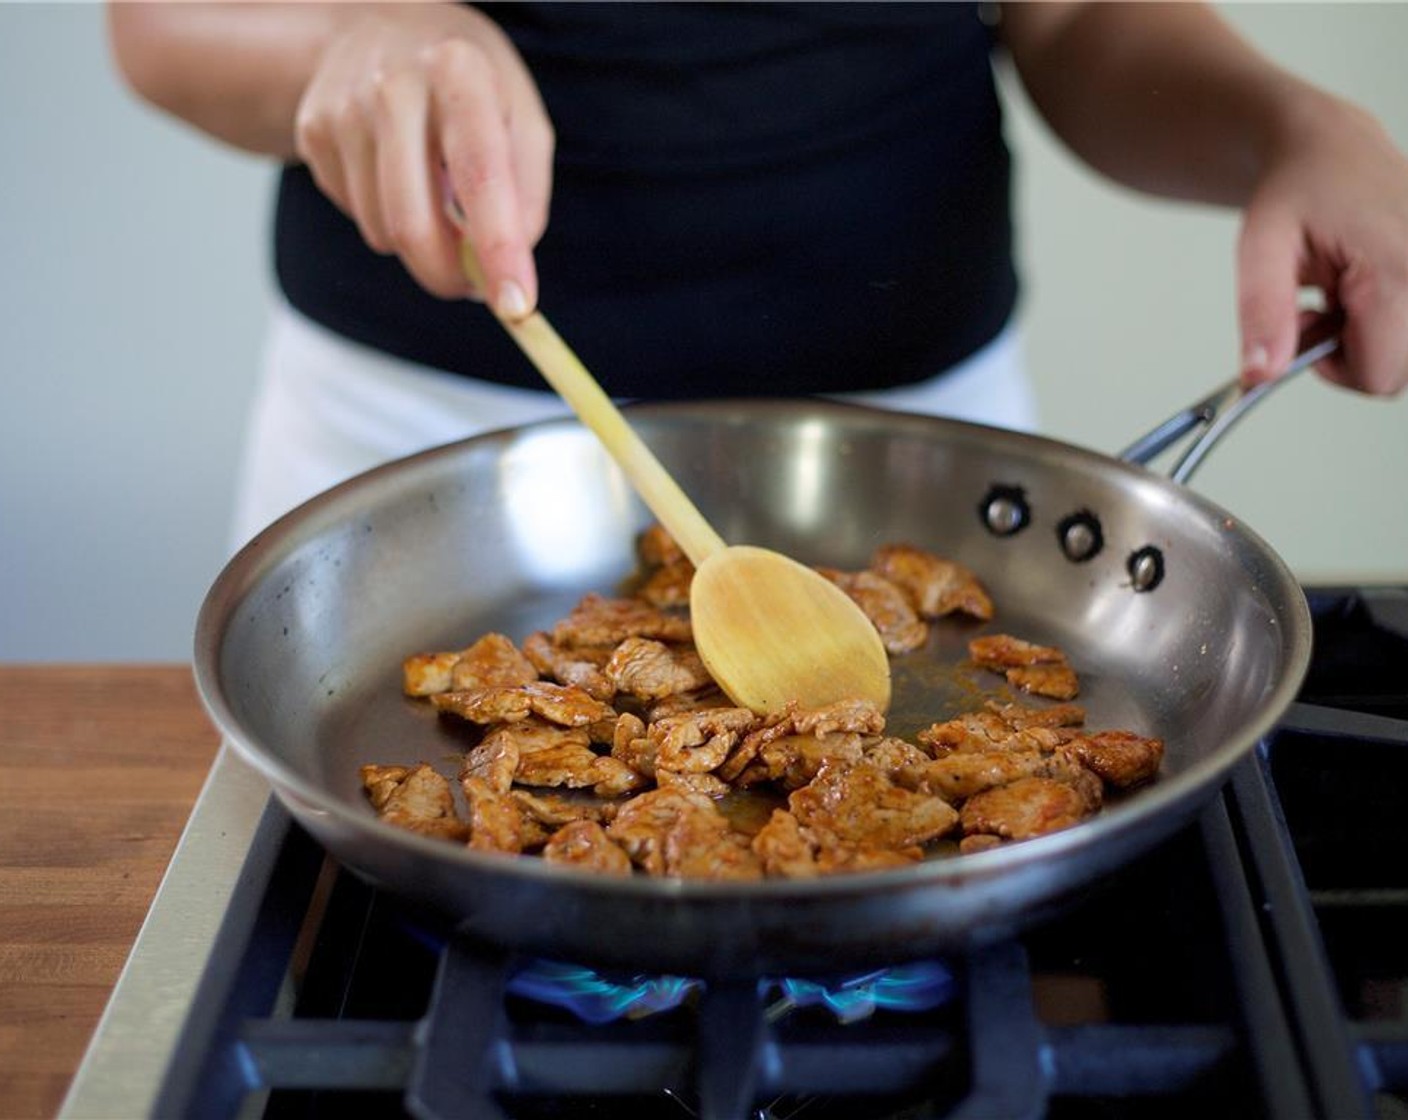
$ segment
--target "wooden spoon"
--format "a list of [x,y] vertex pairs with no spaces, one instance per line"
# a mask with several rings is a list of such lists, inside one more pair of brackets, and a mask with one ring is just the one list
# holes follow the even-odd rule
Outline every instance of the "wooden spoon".
[[[847,594],[817,572],[777,552],[757,547],[726,545],[621,414],[582,363],[539,311],[519,320],[498,319],[543,376],[609,452],[644,502],[697,568],[689,597],[695,644],[709,672],[734,703],[761,713],[780,713],[791,701],[809,709],[852,697],[869,700],[885,711],[891,692],[888,658],[875,626]],[[469,242],[461,241],[461,261],[471,280],[482,277]]]

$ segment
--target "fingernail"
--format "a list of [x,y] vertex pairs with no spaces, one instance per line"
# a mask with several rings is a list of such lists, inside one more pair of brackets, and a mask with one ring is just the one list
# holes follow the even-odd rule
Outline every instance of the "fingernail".
[[513,320],[521,318],[528,314],[530,309],[524,290],[515,281],[506,281],[500,287],[495,307],[500,316]]
[[1257,343],[1250,346],[1244,351],[1243,360],[1243,370],[1251,373],[1268,371],[1269,362],[1269,350],[1264,344]]

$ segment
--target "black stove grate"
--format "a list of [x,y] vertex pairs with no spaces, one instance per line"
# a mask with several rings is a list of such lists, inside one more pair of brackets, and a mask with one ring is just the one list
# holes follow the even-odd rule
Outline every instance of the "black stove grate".
[[[1028,936],[950,962],[958,997],[924,1012],[885,1011],[844,1027],[817,1010],[772,1019],[754,987],[717,987],[662,1015],[595,1025],[504,992],[513,956],[439,936],[434,921],[340,870],[273,804],[265,817],[159,1103],[160,1115],[297,1117],[662,1118],[1097,1117],[1113,1120],[1188,1116],[1195,1109],[1242,1117],[1408,1117],[1408,816],[1395,805],[1408,777],[1406,660],[1382,661],[1403,637],[1382,624],[1385,606],[1357,592],[1314,595],[1318,667],[1284,725],[1238,768],[1229,786],[1196,823]],[[1372,632],[1372,665],[1340,645],[1363,646]],[[1386,592],[1390,617],[1402,600]]]

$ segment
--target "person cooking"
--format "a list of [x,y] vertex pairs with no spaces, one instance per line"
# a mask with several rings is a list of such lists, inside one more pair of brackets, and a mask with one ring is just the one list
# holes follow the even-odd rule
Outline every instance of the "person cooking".
[[[475,433],[566,411],[478,300],[510,319],[547,305],[554,323],[615,398],[652,399],[815,394],[1026,429],[1037,423],[1017,330],[1010,173],[990,55],[1005,49],[1038,111],[1075,155],[1119,183],[1167,197],[1241,208],[1236,265],[1244,382],[1273,378],[1293,357],[1300,324],[1298,289],[1314,286],[1344,319],[1341,351],[1318,366],[1326,379],[1370,394],[1397,394],[1408,382],[1408,162],[1368,113],[1283,71],[1243,42],[1210,8],[1193,4],[771,4],[111,4],[112,52],[139,95],[223,142],[284,161],[274,221],[274,260],[281,294],[249,429],[236,516],[239,541],[312,494],[380,462]],[[462,236],[474,247],[483,286],[468,281],[457,252]]]

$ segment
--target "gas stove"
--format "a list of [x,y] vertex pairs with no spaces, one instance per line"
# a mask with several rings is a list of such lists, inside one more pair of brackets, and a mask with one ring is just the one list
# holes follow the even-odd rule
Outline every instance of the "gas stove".
[[435,918],[341,870],[269,797],[261,781],[223,749],[64,1107],[62,1116],[337,1117],[700,1117],[712,1120],[922,1117],[1183,1117],[1199,1107],[1241,1117],[1408,1117],[1408,686],[1408,588],[1310,588],[1316,651],[1298,702],[1238,768],[1198,821],[1021,938],[957,956],[859,975],[707,985],[686,977],[606,975],[561,962],[532,960],[458,938]]

